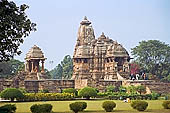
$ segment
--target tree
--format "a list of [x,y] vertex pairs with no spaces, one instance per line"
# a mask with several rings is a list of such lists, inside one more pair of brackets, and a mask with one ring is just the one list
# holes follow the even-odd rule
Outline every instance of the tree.
[[140,85],[136,87],[137,92],[141,93],[140,94],[141,96],[142,93],[146,93],[146,87],[141,85]]
[[170,72],[169,67],[170,69],[170,47],[169,45],[164,43],[157,40],[150,40],[146,41],[142,41],[138,43],[140,44],[134,48],[132,48],[132,54],[134,57],[135,62],[137,62],[143,70],[144,70],[148,73],[150,73],[157,76],[157,77],[161,79],[162,78],[168,76]]
[[62,60],[60,64],[57,65],[54,69],[50,71],[50,75],[51,74],[53,78],[58,79],[62,79],[62,78],[66,79],[70,79],[72,77],[73,69],[73,64],[72,59],[70,55],[66,55],[63,60]]
[[63,68],[63,73],[62,74],[63,78],[70,79],[72,77],[73,69],[73,64],[72,59],[70,55],[66,55],[61,63],[61,64]]
[[161,81],[166,82],[170,82],[170,73],[168,76],[163,78]]
[[24,39],[24,37],[29,36],[30,32],[36,30],[35,25],[36,27],[36,24],[31,22],[30,18],[29,20],[25,12],[27,8],[29,8],[28,6],[24,4],[18,7],[13,1],[4,0],[0,0],[0,46],[0,62],[5,61],[6,61],[12,58],[16,55],[22,54],[21,53],[21,51],[19,49],[20,44],[23,43]]
[[5,61],[1,62],[0,63],[0,77],[10,77],[17,74],[19,72],[17,71],[22,71],[24,68],[24,62],[18,61],[20,60],[12,59],[6,62]]
[[62,77],[63,69],[61,65],[62,64],[58,64],[54,69],[50,71],[50,73],[52,77],[52,78],[57,79],[61,79]]
[[136,62],[132,62],[130,65],[130,73],[134,75],[138,73],[139,73],[140,68],[138,64]]
[[97,95],[97,93],[95,89],[91,87],[84,87],[83,89],[79,90],[78,95],[84,98],[89,99],[91,98],[89,97],[96,97]]
[[18,99],[16,100],[21,99],[24,97],[24,96],[22,92],[18,89],[14,88],[8,88],[4,90],[1,92],[1,98],[10,99],[12,101],[14,101],[14,99]]

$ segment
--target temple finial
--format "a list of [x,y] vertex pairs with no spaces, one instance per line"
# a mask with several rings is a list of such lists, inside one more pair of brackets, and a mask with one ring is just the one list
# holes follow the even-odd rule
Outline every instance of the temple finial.
[[102,35],[104,35],[104,32],[102,32]]
[[88,20],[86,16],[85,15],[84,20]]
[[89,25],[92,23],[87,19],[86,15],[80,24],[85,25],[83,24]]

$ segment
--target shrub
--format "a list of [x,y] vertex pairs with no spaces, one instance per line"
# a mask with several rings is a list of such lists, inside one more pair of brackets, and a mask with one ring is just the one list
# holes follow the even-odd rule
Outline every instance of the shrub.
[[112,101],[106,101],[104,102],[103,102],[102,106],[105,110],[106,112],[110,112],[116,107],[116,103]]
[[107,93],[103,93],[99,92],[98,94],[97,92],[97,98],[103,98],[108,96],[108,94]]
[[107,91],[107,92],[111,92],[111,93],[115,92],[115,88],[117,87],[111,85],[106,87]]
[[63,89],[63,92],[66,93],[71,93],[75,95],[77,94],[77,93],[76,89],[72,88],[66,88],[68,89]]
[[140,85],[136,87],[137,91],[141,94],[140,95],[143,93],[146,93],[146,87],[141,85]]
[[86,102],[75,102],[73,103],[72,103],[69,105],[70,109],[71,110],[76,113],[80,112],[78,111],[83,111],[85,108],[86,110],[87,104]]
[[152,100],[157,100],[160,95],[158,93],[154,92],[152,92],[151,95],[152,99],[151,97]]
[[13,88],[8,88],[4,90],[1,92],[1,98],[10,99],[12,101],[14,101],[14,99],[21,100],[19,99],[23,99],[24,95],[23,94],[19,89]]
[[144,101],[136,100],[138,101],[132,101],[131,106],[132,108],[138,110],[138,111],[142,111],[146,110],[147,106],[148,108],[148,103]]
[[5,105],[0,107],[0,113],[15,113],[16,109],[16,108],[15,104],[11,105],[13,104],[7,104]]
[[82,110],[80,111],[82,111],[87,108],[87,103],[85,102],[80,102],[78,103],[82,104]]
[[50,104],[35,104],[31,106],[30,109],[32,113],[50,113],[52,110],[52,105]]
[[28,92],[25,90],[27,89],[22,88],[18,88],[23,94]]
[[96,97],[97,95],[97,93],[95,89],[90,87],[86,87],[82,89],[81,89],[78,93],[79,96],[87,99],[90,99],[90,97]]
[[122,86],[119,87],[119,92],[127,92],[127,88]]
[[35,104],[30,107],[30,111],[33,113],[38,113],[39,111],[37,110],[40,110],[40,106],[37,104]]
[[48,89],[45,89],[41,90],[41,93],[49,93],[49,90]]
[[164,101],[162,105],[164,108],[165,109],[170,109],[170,101]]

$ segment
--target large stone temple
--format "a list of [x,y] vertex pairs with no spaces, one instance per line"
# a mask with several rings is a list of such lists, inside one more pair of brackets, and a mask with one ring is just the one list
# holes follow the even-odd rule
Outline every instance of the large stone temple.
[[130,57],[128,53],[124,47],[116,41],[115,41],[108,37],[103,33],[96,39],[93,28],[90,21],[85,17],[80,24],[78,31],[77,40],[73,56],[73,74],[71,79],[49,79],[45,72],[45,68],[44,63],[46,59],[43,52],[38,46],[34,45],[29,51],[26,55],[25,60],[25,69],[12,78],[8,79],[0,78],[0,91],[6,88],[14,87],[17,88],[23,88],[30,92],[38,92],[44,89],[48,89],[50,93],[51,92],[60,92],[66,88],[73,88],[80,89],[87,86],[98,88],[101,92],[105,91],[106,87],[110,85],[113,85],[117,87],[123,86],[136,85],[142,85],[146,86],[148,90],[152,90],[161,93],[165,93],[170,92],[170,83],[163,83],[158,81],[150,80],[129,80],[130,69],[129,65]]
[[73,74],[72,79],[76,79],[76,88],[81,88],[88,85],[89,84],[90,86],[97,87],[101,85],[100,81],[101,82],[105,81],[113,80],[116,82],[120,79],[125,79],[119,75],[121,74],[126,78],[130,77],[129,76],[129,69],[130,71],[129,64],[130,56],[124,47],[116,41],[114,41],[108,37],[106,37],[103,32],[100,37],[96,39],[95,38],[94,31],[90,21],[85,17],[83,21],[80,24],[78,31],[77,41],[76,44],[73,57]]

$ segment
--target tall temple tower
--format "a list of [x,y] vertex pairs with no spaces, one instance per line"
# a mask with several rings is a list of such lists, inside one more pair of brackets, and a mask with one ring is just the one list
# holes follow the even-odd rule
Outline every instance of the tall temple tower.
[[80,26],[78,30],[78,36],[75,48],[73,59],[74,67],[73,67],[74,69],[73,74],[73,78],[77,78],[86,79],[91,75],[91,71],[89,71],[93,69],[93,66],[91,65],[93,60],[92,61],[93,51],[93,43],[95,40],[94,31],[91,25],[91,22],[87,20],[86,16],[83,21],[80,24]]
[[116,41],[114,41],[108,37],[107,38],[103,32],[100,37],[97,39],[95,39],[94,31],[92,27],[91,22],[85,17],[80,24],[78,31],[77,41],[76,44],[73,57],[73,74],[72,79],[75,79],[75,87],[77,88],[81,88],[87,86],[97,87],[99,82],[99,81],[106,80],[116,80],[120,79],[120,76],[124,79],[128,78],[129,70],[129,62],[130,58],[128,53],[124,47]]

